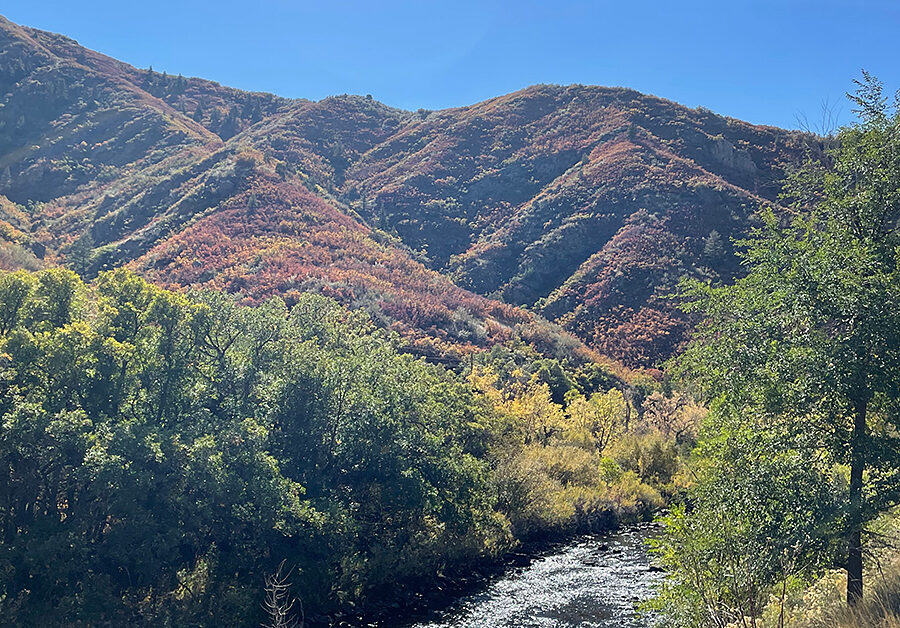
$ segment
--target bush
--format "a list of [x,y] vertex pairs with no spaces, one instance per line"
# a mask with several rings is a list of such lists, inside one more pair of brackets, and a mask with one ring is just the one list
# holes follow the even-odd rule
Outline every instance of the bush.
[[664,438],[658,431],[650,431],[645,433],[630,433],[622,436],[611,448],[610,455],[623,469],[634,472],[641,481],[665,489],[672,489],[674,479],[680,467],[680,462],[678,446],[673,440]]

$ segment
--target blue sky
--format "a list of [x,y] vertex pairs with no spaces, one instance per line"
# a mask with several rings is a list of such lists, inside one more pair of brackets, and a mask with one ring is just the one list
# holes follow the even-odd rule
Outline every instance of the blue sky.
[[135,2],[124,0],[4,0],[0,12],[15,22],[68,35],[82,44],[140,67],[207,78],[239,88],[314,99],[341,93],[369,94],[388,104],[409,109],[432,109],[469,104],[538,83],[576,83],[624,86],[758,123],[797,127],[799,115],[816,127],[824,102],[839,111],[844,123],[852,117],[844,95],[863,67],[881,78],[889,89],[900,87],[900,0],[863,0],[577,1],[483,0],[479,1],[321,0],[314,2],[279,0],[232,1],[162,0]]

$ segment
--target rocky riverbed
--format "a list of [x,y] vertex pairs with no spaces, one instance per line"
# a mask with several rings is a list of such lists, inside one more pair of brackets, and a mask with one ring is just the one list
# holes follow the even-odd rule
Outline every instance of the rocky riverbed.
[[650,597],[662,574],[651,566],[645,541],[659,530],[657,526],[644,524],[609,533],[579,537],[566,544],[559,545],[542,554],[508,567],[502,574],[488,581],[446,608],[434,611],[429,618],[413,622],[399,622],[394,625],[409,628],[556,628],[574,627],[621,628],[644,628],[653,625],[652,617],[637,613],[636,605]]

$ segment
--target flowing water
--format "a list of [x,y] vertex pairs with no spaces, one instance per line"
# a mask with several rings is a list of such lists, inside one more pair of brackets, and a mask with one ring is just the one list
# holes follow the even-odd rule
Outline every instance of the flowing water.
[[566,628],[570,627],[623,628],[645,628],[653,625],[652,618],[637,614],[635,606],[650,597],[663,574],[651,569],[645,541],[659,531],[657,527],[648,524],[606,534],[581,537],[533,560],[527,566],[511,568],[501,576],[486,583],[481,589],[462,598],[428,622],[412,624],[407,628]]

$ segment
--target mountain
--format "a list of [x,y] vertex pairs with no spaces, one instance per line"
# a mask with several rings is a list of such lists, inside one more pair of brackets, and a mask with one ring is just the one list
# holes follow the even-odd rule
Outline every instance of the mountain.
[[645,363],[672,351],[685,331],[684,322],[663,299],[680,275],[707,267],[712,275],[730,278],[738,269],[729,249],[730,237],[745,231],[750,213],[762,203],[776,201],[784,165],[801,159],[809,138],[779,129],[755,126],[624,89],[575,86],[538,86],[465,108],[433,113],[408,125],[392,139],[365,154],[348,172],[346,194],[365,198],[368,219],[384,223],[412,247],[426,251],[433,266],[446,272],[467,288],[530,307],[559,322],[599,349],[633,363]]
[[21,264],[35,256],[66,263],[87,275],[124,263],[165,286],[210,286],[244,294],[250,302],[277,292],[290,301],[301,291],[316,290],[363,309],[425,353],[458,353],[518,337],[558,345],[578,344],[542,320],[553,320],[595,349],[634,366],[652,365],[674,352],[689,326],[666,297],[683,274],[728,280],[740,270],[730,249],[730,238],[746,232],[751,212],[762,203],[775,203],[785,165],[800,161],[811,140],[804,134],[749,124],[626,89],[540,85],[463,108],[412,112],[391,108],[368,97],[338,96],[316,102],[234,90],[209,81],[138,69],[82,47],[69,38],[0,21],[0,213],[0,263]]

